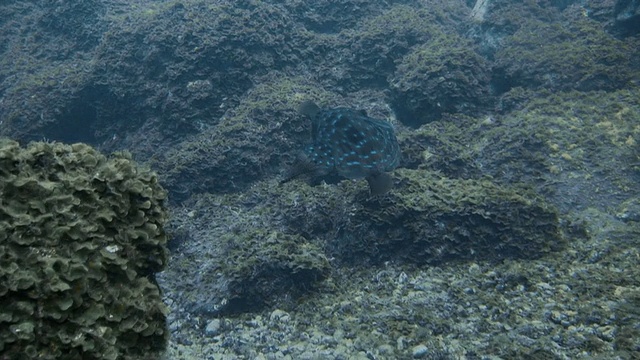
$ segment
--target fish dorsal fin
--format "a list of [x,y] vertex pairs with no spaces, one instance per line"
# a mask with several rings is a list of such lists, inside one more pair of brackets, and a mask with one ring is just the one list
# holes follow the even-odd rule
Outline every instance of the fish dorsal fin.
[[376,173],[371,175],[366,178],[369,186],[371,195],[373,196],[385,194],[387,192],[392,188],[393,184],[393,179],[389,174],[380,172],[382,173]]

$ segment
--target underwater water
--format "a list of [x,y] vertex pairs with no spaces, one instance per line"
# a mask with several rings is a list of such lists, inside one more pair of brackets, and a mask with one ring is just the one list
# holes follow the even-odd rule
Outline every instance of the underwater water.
[[0,141],[0,309],[0,358],[201,359],[635,359],[640,357],[640,114],[640,4],[633,1],[510,1],[214,0],[100,0],[55,2],[39,1],[0,3],[0,136],[19,142]]

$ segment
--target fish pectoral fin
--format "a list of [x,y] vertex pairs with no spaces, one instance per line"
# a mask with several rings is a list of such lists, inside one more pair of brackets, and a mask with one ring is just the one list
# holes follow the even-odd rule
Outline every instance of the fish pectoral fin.
[[375,196],[376,195],[381,195],[386,193],[392,188],[393,184],[393,179],[388,173],[384,173],[376,173],[371,175],[366,178],[369,186],[371,195]]
[[292,165],[284,176],[280,181],[280,185],[291,181],[305,175],[309,175],[313,176],[317,175],[320,171],[318,167],[303,154],[298,154]]

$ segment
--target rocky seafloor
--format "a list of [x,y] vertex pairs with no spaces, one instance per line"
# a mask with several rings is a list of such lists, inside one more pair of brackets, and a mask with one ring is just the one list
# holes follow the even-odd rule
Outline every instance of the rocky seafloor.
[[[88,144],[105,153],[124,150],[157,173],[160,184],[169,192],[169,262],[157,279],[168,308],[169,345],[165,359],[640,359],[640,73],[640,3],[626,0],[560,1],[406,1],[322,0],[314,1],[92,0],[56,2],[39,0],[0,3],[0,99],[0,135],[24,143],[35,140]],[[280,185],[283,174],[309,139],[310,122],[294,110],[307,99],[326,107],[348,107],[393,123],[402,151],[401,165],[391,173],[395,187],[383,197],[370,198],[364,182],[335,179],[299,179]],[[81,354],[84,343],[71,344]]]
[[[172,336],[167,359],[458,359],[504,359],[519,358],[542,359],[638,359],[640,314],[638,308],[640,297],[638,261],[640,257],[640,230],[636,224],[626,223],[612,215],[593,209],[586,209],[577,215],[588,222],[589,238],[571,242],[565,251],[537,260],[511,260],[500,263],[472,262],[420,268],[389,264],[368,269],[341,269],[333,272],[330,281],[298,303],[293,310],[272,309],[234,317],[186,317],[175,311],[168,316]],[[166,294],[167,303],[171,306],[173,293],[169,290]]]

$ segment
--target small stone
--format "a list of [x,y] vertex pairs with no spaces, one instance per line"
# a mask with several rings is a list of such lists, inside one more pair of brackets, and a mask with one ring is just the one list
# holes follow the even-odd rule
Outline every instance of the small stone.
[[481,269],[479,265],[475,263],[473,263],[469,266],[468,273],[472,275],[480,275],[481,271]]
[[220,333],[221,323],[220,319],[214,319],[210,321],[206,324],[205,330],[205,334],[208,336],[214,336]]
[[172,321],[169,325],[169,330],[171,333],[175,333],[176,332],[180,329],[181,325],[179,321]]
[[383,344],[378,347],[378,351],[380,355],[385,355],[389,356],[394,354],[394,347],[388,344]]
[[463,288],[464,293],[470,295],[471,295],[475,294],[475,290],[472,288],[468,287],[464,289]]
[[412,357],[415,358],[424,358],[428,353],[428,349],[426,345],[420,344],[421,345],[417,345],[412,348]]
[[353,306],[352,302],[348,301],[345,300],[345,301],[340,302],[339,307],[340,311],[345,312],[349,312],[353,310]]
[[309,351],[311,350],[307,350],[305,351],[299,355],[299,359],[302,360],[312,360],[317,358],[313,351]]
[[286,312],[282,310],[278,309],[275,309],[270,315],[269,319],[273,322],[277,321],[283,323],[288,323],[290,319],[290,315]]

